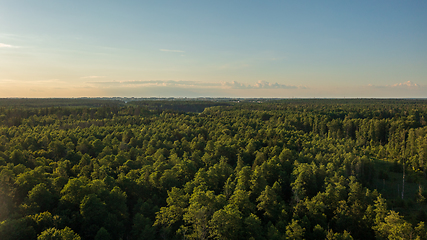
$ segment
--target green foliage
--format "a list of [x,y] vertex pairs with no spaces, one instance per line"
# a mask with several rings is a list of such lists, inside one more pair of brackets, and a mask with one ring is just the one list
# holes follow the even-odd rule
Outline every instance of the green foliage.
[[37,238],[37,240],[79,240],[81,239],[79,235],[74,232],[74,231],[67,227],[66,227],[63,229],[59,230],[55,228],[50,228],[42,232]]
[[90,194],[85,196],[80,205],[80,213],[83,219],[83,228],[84,236],[89,237],[94,237],[96,233],[95,230],[97,226],[105,226],[108,215],[107,207],[105,203],[99,198],[94,194]]
[[241,235],[242,227],[242,220],[241,213],[234,205],[228,205],[221,209],[215,212],[209,222],[210,230],[210,236],[215,239],[237,239]]
[[0,239],[5,240],[31,239],[35,239],[36,237],[36,232],[31,224],[31,219],[27,218],[20,218],[18,219],[9,219],[4,221],[0,223]]
[[154,224],[153,223],[148,217],[144,217],[144,215],[137,213],[134,218],[133,221],[132,229],[131,236],[132,234],[132,239],[148,239],[146,240],[156,239],[155,236],[156,232],[156,228],[152,226]]
[[297,240],[298,239],[302,239],[304,238],[305,228],[303,228],[299,225],[299,221],[297,220],[292,219],[292,222],[286,227],[286,231],[287,239]]
[[28,192],[28,203],[35,206],[36,207],[38,211],[46,211],[50,209],[52,209],[52,205],[53,205],[55,201],[54,196],[47,187],[45,183],[41,183],[37,185],[32,189],[32,190]]
[[345,231],[342,233],[335,233],[331,230],[327,233],[326,239],[331,240],[353,240],[353,237],[351,236],[349,232]]
[[427,140],[427,104],[425,100],[320,99],[268,100],[243,99],[239,101],[216,99],[203,101],[170,99],[158,100],[124,99],[67,99],[48,100],[0,99],[0,201],[0,239],[81,239],[134,239],[375,239],[425,239],[426,203]]
[[259,217],[252,213],[248,216],[248,217],[244,219],[244,229],[247,236],[247,239],[253,238],[254,239],[264,239],[263,235],[262,223]]
[[378,238],[387,239],[410,239],[412,236],[413,230],[411,224],[405,221],[399,214],[394,211],[390,211],[386,217],[385,216],[384,221],[379,222],[374,228],[376,232]]
[[33,215],[29,215],[30,219],[32,219],[33,220],[35,224],[34,227],[36,231],[37,232],[41,232],[45,230],[54,226],[54,218],[50,212],[44,212],[37,214]]
[[112,238],[108,231],[103,227],[101,227],[98,231],[96,235],[95,236],[94,240],[112,240]]

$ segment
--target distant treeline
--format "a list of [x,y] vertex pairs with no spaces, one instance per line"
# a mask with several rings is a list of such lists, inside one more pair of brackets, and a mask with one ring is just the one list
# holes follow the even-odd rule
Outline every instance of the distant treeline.
[[0,108],[7,109],[13,109],[44,108],[76,107],[114,107],[114,108],[126,106],[131,106],[143,108],[149,110],[159,110],[157,111],[169,110],[183,112],[202,112],[206,107],[219,106],[228,106],[234,101],[230,100],[212,101],[183,100],[177,99],[162,100],[150,99],[139,100],[125,98],[121,99],[114,98],[110,99],[86,98],[50,98],[42,99],[20,98],[15,99],[13,98],[4,98],[0,100]]

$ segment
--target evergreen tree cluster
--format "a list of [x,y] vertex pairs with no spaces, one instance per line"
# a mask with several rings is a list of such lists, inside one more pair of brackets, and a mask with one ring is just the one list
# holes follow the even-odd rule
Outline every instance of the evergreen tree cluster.
[[427,239],[425,222],[427,218],[426,186],[427,154],[427,101],[423,100],[295,100],[223,102],[219,104],[192,101],[175,104],[169,101],[137,102],[127,105],[102,104],[98,106],[25,107],[13,106],[0,108],[0,239],[251,239]]

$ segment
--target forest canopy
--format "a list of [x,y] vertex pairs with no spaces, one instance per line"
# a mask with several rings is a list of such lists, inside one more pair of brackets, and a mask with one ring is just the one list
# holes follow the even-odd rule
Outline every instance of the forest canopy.
[[417,99],[147,99],[0,99],[0,239],[273,239],[427,239],[425,222],[427,218],[427,100]]

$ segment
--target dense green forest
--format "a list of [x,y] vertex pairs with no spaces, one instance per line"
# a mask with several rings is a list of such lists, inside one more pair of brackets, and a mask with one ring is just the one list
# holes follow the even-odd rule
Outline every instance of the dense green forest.
[[260,99],[220,100],[175,100],[65,99],[40,99],[0,99],[0,239],[216,239],[427,239],[425,222],[427,218],[427,100],[397,99],[299,99],[277,100]]

